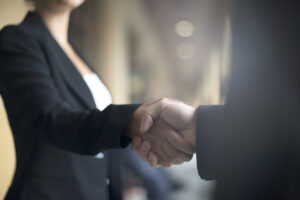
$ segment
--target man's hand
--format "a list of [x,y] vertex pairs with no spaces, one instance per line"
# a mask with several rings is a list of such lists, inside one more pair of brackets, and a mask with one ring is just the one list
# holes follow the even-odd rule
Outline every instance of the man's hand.
[[[160,120],[157,113],[164,108],[159,108],[165,100],[163,99],[144,104],[137,109],[127,127],[126,135],[134,139],[132,145],[132,149],[138,153],[143,159],[147,161],[153,166],[161,165],[167,167],[173,164],[180,164],[191,159],[193,155],[194,150],[193,145],[189,142],[180,134],[176,130],[176,129],[165,120]],[[151,126],[154,124],[155,119],[155,126]],[[148,116],[152,116],[153,114],[153,118]]]
[[[169,125],[175,131],[177,131],[182,138],[189,143],[190,146],[193,147],[193,153],[195,150],[195,137],[196,127],[197,109],[193,107],[178,101],[165,98],[154,102],[150,104],[145,108],[141,114],[141,131],[144,135],[151,134],[152,129],[158,130],[160,125],[162,121]],[[162,157],[158,156],[154,148],[151,149],[152,144],[148,142],[146,137],[140,139],[140,135],[134,138],[131,146],[133,150],[140,155],[143,159],[147,160],[150,165],[155,166],[160,165],[164,166],[172,164],[180,164],[175,160],[166,160]],[[181,145],[174,141],[169,140],[169,143],[177,147]]]

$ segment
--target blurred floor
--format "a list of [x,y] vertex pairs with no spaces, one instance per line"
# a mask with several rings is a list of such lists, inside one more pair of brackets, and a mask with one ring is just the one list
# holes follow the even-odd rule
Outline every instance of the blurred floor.
[[211,181],[205,181],[200,178],[198,174],[197,169],[196,157],[195,155],[191,161],[184,164],[183,165],[173,166],[167,169],[167,171],[174,179],[180,181],[183,185],[184,183],[184,187],[183,189],[176,192],[173,192],[170,197],[170,200],[184,200],[182,199],[191,200],[209,200],[210,198],[210,192],[214,183]]
[[[212,181],[205,181],[200,178],[197,171],[196,156],[191,160],[191,161],[181,165],[173,166],[169,168],[165,168],[167,173],[170,177],[170,178],[178,183],[182,184],[183,186],[182,188],[176,191],[171,192],[168,200],[211,200],[211,192],[213,188],[214,182]],[[145,189],[141,187],[136,187],[124,193],[124,200],[147,200],[147,193]]]

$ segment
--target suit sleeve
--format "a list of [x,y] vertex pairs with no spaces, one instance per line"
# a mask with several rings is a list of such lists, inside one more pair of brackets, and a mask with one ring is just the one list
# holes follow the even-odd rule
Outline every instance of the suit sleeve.
[[95,154],[106,149],[117,148],[126,146],[128,142],[122,134],[124,129],[138,105],[110,105],[104,111],[94,110],[77,110],[73,108],[61,98],[52,79],[46,60],[38,41],[31,36],[29,32],[19,27],[8,27],[1,31],[0,40],[1,49],[0,54],[1,65],[0,66],[0,82],[1,92],[3,96],[10,100],[6,103],[15,107],[13,115],[18,119],[23,128],[32,128],[35,137],[45,137],[58,147],[66,150],[81,154]]
[[199,106],[198,111],[196,137],[197,166],[200,177],[206,180],[219,180],[225,178],[231,180],[235,178],[244,178],[249,174],[264,174],[275,166],[282,162],[283,154],[288,153],[287,148],[290,143],[288,128],[277,120],[277,117],[265,111],[262,107],[252,111],[248,109],[241,111],[234,109],[229,110],[228,105],[223,106]]
[[201,178],[208,180],[215,179],[219,170],[218,168],[220,163],[222,162],[222,154],[224,146],[224,141],[222,141],[224,133],[224,124],[225,106],[199,106],[198,111],[197,123],[196,138],[196,145],[197,147],[196,151],[197,157],[197,164],[198,172]]

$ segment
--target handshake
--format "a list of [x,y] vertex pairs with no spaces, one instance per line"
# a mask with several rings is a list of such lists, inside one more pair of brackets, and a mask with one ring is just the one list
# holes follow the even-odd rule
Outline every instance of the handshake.
[[128,124],[126,133],[125,134],[133,139],[131,146],[132,150],[137,153],[152,166],[161,166],[168,167],[174,164],[181,164],[184,162],[191,160],[195,151],[196,133],[197,109],[193,107],[176,100],[173,100],[164,98],[159,100],[147,103],[140,106],[135,112],[131,120]]

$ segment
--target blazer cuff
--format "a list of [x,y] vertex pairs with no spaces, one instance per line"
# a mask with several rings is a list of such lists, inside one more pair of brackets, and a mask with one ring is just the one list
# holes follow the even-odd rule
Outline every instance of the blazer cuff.
[[[93,130],[99,130],[94,134],[98,135],[96,145],[92,148],[92,153],[96,154],[104,150],[118,148],[124,148],[130,144],[131,140],[130,138],[123,135],[124,129],[127,125],[135,111],[140,105],[134,104],[130,104],[126,105],[111,105],[101,112],[105,112],[105,118],[101,117],[100,111],[98,110],[94,111],[93,123],[93,126],[96,128]],[[99,122],[100,118],[105,121],[104,126],[100,127]],[[99,117],[98,119],[97,114]]]
[[216,178],[218,170],[217,171],[218,164],[220,157],[219,151],[221,146],[220,145],[221,135],[223,131],[224,110],[224,106],[219,106],[212,105],[214,106],[199,106],[198,111],[197,123],[196,128],[196,144],[197,150],[196,148],[197,160],[197,167],[200,177],[206,180],[212,180]]

